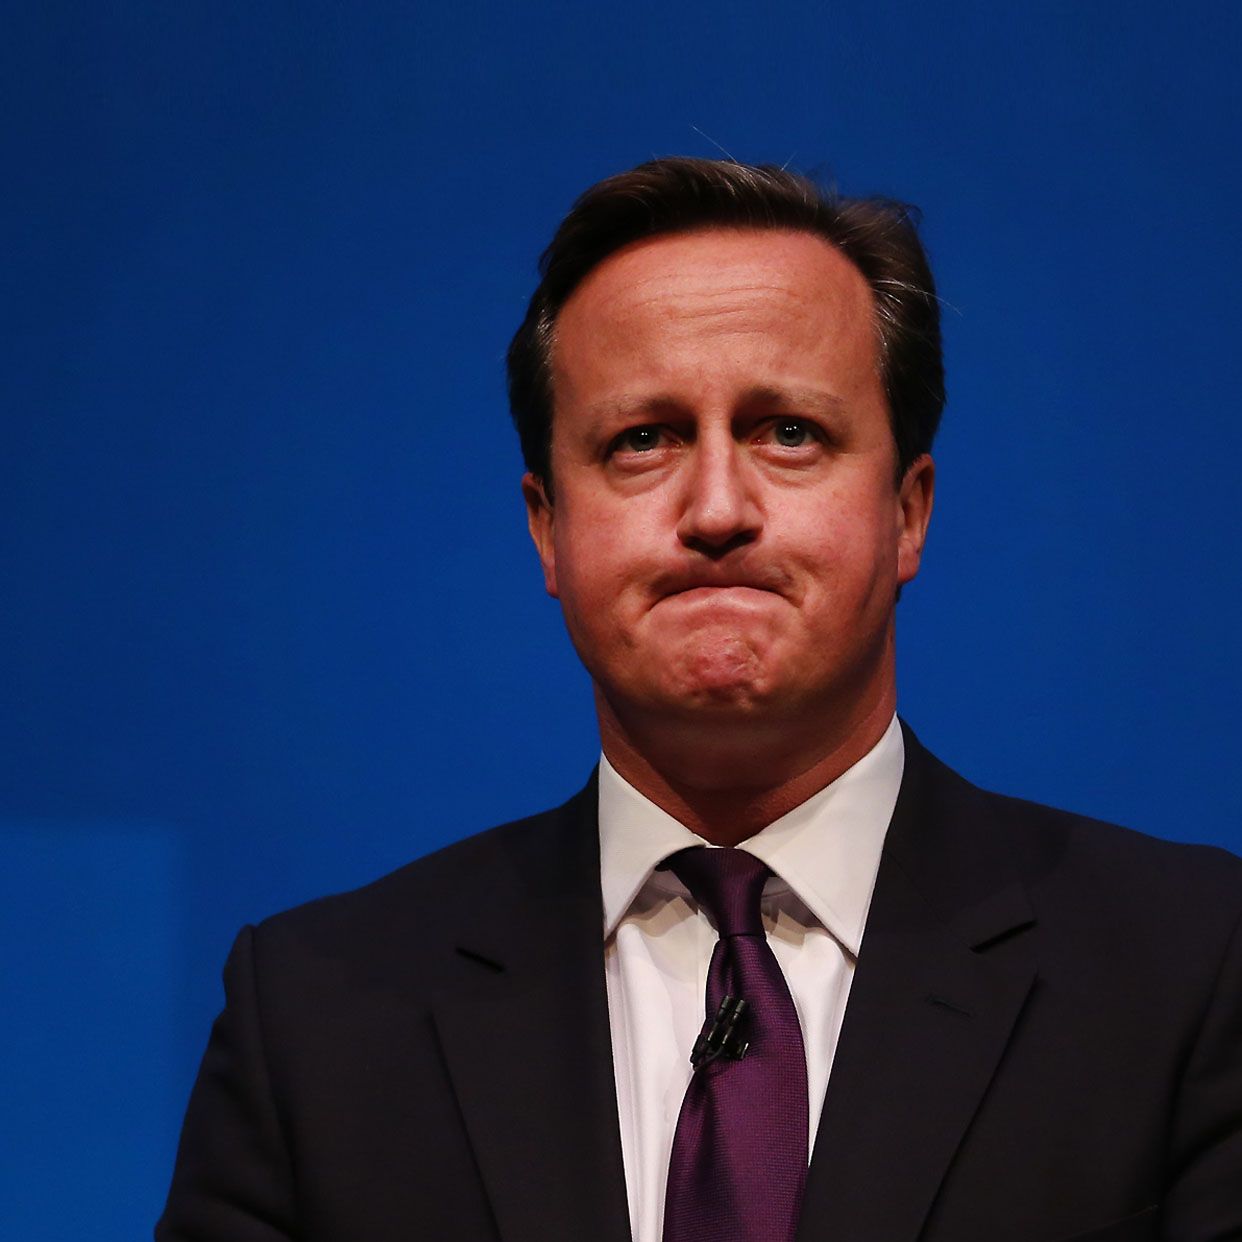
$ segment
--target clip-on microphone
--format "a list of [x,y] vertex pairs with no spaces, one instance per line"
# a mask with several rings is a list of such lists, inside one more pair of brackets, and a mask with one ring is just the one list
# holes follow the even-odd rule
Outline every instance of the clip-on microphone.
[[745,1056],[750,1042],[742,1038],[738,1025],[748,1009],[748,1003],[743,999],[725,995],[715,1017],[706,1019],[689,1058],[695,1071],[723,1056],[739,1061]]

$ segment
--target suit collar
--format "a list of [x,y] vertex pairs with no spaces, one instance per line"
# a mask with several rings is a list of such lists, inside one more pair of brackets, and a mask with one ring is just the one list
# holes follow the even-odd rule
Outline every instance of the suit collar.
[[913,1242],[923,1226],[954,1153],[993,1076],[1035,978],[1029,939],[1022,934],[1035,921],[1023,887],[990,818],[986,797],[938,763],[906,729],[906,772],[883,853],[877,884],[822,1113],[807,1185],[802,1237],[839,1236],[862,1242]]
[[595,779],[565,806],[528,824],[506,841],[507,857],[469,931],[459,937],[457,951],[463,962],[462,983],[439,997],[432,1008],[444,1055],[503,1242],[524,1242],[556,1237],[588,1237],[606,1242],[628,1242],[628,1216],[616,1106],[603,969]]
[[966,948],[979,949],[998,938],[1034,924],[1035,918],[1011,844],[1003,826],[996,824],[990,796],[957,775],[922,746],[911,728],[903,722],[907,764],[884,849],[885,859],[901,870],[923,898],[929,915]]

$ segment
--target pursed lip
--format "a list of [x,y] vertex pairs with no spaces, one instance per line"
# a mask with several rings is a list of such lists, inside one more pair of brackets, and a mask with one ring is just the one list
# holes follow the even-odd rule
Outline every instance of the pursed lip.
[[743,590],[779,594],[784,594],[784,578],[774,571],[719,572],[704,568],[695,570],[672,573],[657,581],[654,591],[658,598],[667,598],[699,592],[708,593],[717,590]]

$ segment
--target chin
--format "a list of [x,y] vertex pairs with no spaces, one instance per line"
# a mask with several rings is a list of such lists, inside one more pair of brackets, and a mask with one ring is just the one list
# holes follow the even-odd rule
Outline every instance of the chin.
[[757,645],[738,634],[714,635],[709,641],[695,641],[687,644],[671,658],[668,665],[668,680],[675,699],[689,703],[700,702],[707,704],[750,704],[766,698],[772,679]]
[[732,718],[737,720],[758,718],[777,710],[781,696],[769,678],[757,676],[754,669],[718,664],[679,669],[658,688],[659,709],[684,718]]

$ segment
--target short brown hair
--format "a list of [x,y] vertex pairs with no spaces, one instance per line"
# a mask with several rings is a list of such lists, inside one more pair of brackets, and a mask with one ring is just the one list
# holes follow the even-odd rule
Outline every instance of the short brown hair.
[[561,223],[539,262],[541,279],[508,352],[508,395],[527,470],[551,486],[550,455],[553,410],[551,358],[557,316],[574,290],[591,270],[620,248],[641,239],[714,227],[798,230],[822,237],[854,263],[871,288],[876,309],[882,376],[897,453],[899,480],[913,461],[931,448],[945,399],[938,301],[926,255],[917,234],[917,211],[909,205],[885,198],[847,198],[783,167],[670,156],[650,161],[597,183],[584,192]]

